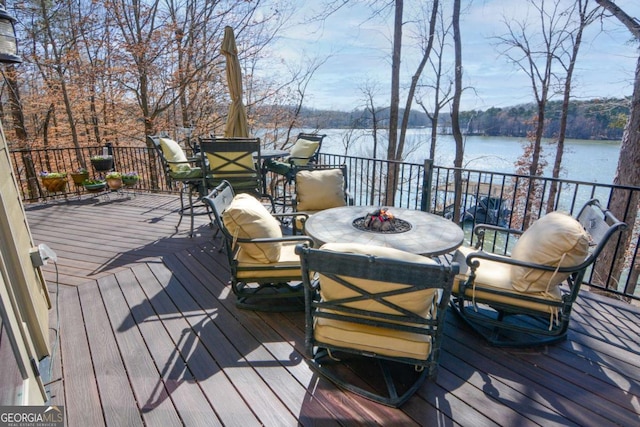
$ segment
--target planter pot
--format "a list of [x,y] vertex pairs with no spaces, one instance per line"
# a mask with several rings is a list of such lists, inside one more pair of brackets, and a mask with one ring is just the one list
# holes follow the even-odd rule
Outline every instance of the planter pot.
[[138,183],[139,179],[138,177],[132,178],[127,178],[123,177],[122,180],[123,185],[126,187],[132,187],[136,185]]
[[62,178],[52,178],[43,177],[41,180],[43,185],[47,191],[52,192],[60,192],[65,190],[67,183],[66,177]]
[[86,172],[84,173],[71,173],[72,181],[73,179],[74,184],[78,185],[82,185],[83,181],[89,178],[89,174],[90,173]]
[[104,190],[106,186],[106,182],[100,182],[102,183],[88,184],[84,184],[84,186],[85,190],[91,193],[95,193],[100,192]]
[[95,170],[99,172],[103,172],[110,171],[113,167],[113,157],[108,157],[110,158],[106,158],[97,160],[91,160],[91,162]]
[[122,186],[123,182],[121,178],[107,178],[106,182],[109,188],[114,191],[120,189]]

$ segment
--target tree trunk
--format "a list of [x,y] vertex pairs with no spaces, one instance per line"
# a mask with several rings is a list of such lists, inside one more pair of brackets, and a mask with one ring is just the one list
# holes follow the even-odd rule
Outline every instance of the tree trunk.
[[389,131],[389,140],[387,154],[387,160],[391,161],[388,167],[385,200],[385,205],[393,207],[395,198],[397,178],[397,169],[394,162],[396,159],[399,113],[400,72],[402,35],[403,0],[395,0],[395,6],[394,35],[392,61],[391,95],[390,106]]
[[461,171],[464,154],[463,138],[459,122],[460,101],[462,92],[462,63],[461,40],[460,25],[459,21],[460,13],[460,0],[454,0],[452,24],[453,30],[455,57],[455,61],[454,94],[452,102],[452,112],[451,116],[452,124],[452,131],[455,142],[456,150],[454,162],[455,172],[454,171],[455,188],[454,211],[454,221],[459,221],[461,216],[460,213],[462,193],[462,178]]
[[[608,271],[613,265],[610,283],[602,283],[608,288],[618,289],[618,281],[626,257],[631,256],[633,252],[627,254],[617,253],[617,248],[628,248],[632,236],[638,213],[639,195],[637,191],[631,197],[628,191],[620,189],[612,192],[609,208],[614,215],[627,223],[628,228],[622,235],[618,246],[610,245],[604,249],[600,256],[599,262],[595,266],[594,278],[608,277]],[[636,186],[640,185],[640,55],[636,65],[633,95],[632,96],[629,119],[623,135],[617,169],[613,184]],[[596,0],[597,3],[610,12],[623,24],[627,27],[637,42],[640,42],[640,24],[637,20],[632,18],[609,0]],[[637,281],[628,280],[628,285],[624,288],[625,293],[634,294]],[[635,273],[629,276],[634,277]]]
[[[640,182],[640,56],[636,66],[634,87],[629,120],[625,129],[621,143],[619,160],[614,179],[614,185],[629,186],[637,186]],[[614,189],[608,207],[616,217],[626,222],[628,226],[627,230],[622,233],[618,249],[629,248],[638,212],[638,205],[640,197],[640,193],[622,189]],[[601,254],[595,270],[594,278],[609,277],[609,269],[613,266],[609,283],[598,283],[608,288],[618,289],[618,281],[626,259],[634,253],[617,253],[615,245],[610,245]],[[637,283],[630,281],[624,292],[633,294]]]

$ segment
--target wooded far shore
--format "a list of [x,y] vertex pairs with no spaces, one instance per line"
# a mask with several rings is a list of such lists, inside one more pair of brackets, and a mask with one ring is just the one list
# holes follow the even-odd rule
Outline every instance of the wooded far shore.
[[[601,98],[584,101],[575,101],[571,103],[567,128],[566,138],[594,140],[621,140],[629,110],[629,99],[615,98]],[[533,131],[536,115],[536,105],[532,103],[502,108],[491,108],[484,111],[479,110],[465,111],[460,114],[461,126],[467,135],[526,137],[528,132]],[[360,129],[373,128],[372,115],[367,109],[355,109],[350,112],[302,108],[300,113],[301,127],[316,129],[356,128]],[[546,115],[545,138],[554,138],[558,135],[561,101],[550,101],[547,107]],[[410,114],[408,128],[431,127],[431,120],[427,114],[414,108]],[[385,128],[388,121],[388,107],[381,107],[376,112],[377,128]],[[447,133],[446,129],[450,128],[450,117],[447,113],[441,115],[438,122],[438,133]],[[270,112],[264,112],[264,118],[268,119]]]

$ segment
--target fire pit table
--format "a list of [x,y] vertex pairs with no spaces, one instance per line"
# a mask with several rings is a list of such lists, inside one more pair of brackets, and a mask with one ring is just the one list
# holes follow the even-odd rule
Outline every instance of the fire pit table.
[[[328,242],[342,242],[366,244],[389,247],[426,256],[437,256],[451,252],[462,244],[464,237],[463,230],[453,222],[440,216],[421,211],[391,207],[386,209],[386,215],[380,215],[380,207],[368,206],[346,206],[324,210],[311,215],[305,223],[305,233],[313,239],[318,246]],[[371,216],[376,217],[375,212],[379,216],[387,216],[393,224],[381,226],[372,225]],[[384,223],[385,219],[379,219]]]

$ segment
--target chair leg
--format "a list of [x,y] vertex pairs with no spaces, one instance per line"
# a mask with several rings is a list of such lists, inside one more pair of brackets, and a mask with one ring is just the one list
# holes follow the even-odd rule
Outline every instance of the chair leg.
[[182,220],[184,213],[185,208],[184,205],[184,191],[185,187],[183,184],[180,190],[180,201],[181,207],[179,211],[179,220],[176,226],[176,231],[178,230]]
[[194,233],[194,215],[193,194],[193,189],[189,187],[189,198],[190,218],[190,228],[189,237],[193,237]]
[[[377,364],[378,372],[383,377],[385,390],[375,390],[368,384],[357,385],[342,374],[336,367],[340,365],[349,365],[348,356],[343,359],[345,353],[341,353],[338,361],[332,353],[330,356],[326,348],[318,348],[316,352],[308,362],[312,369],[328,379],[339,387],[376,402],[392,407],[397,408],[407,401],[422,385],[429,376],[429,369],[424,369],[416,372],[413,365],[406,364],[403,368],[411,370],[412,376],[410,381],[395,379],[391,369],[398,369],[398,367],[391,368],[388,361],[361,355],[354,357],[372,364],[366,364],[370,369],[371,374],[375,374]],[[398,384],[402,390],[398,395]]]

